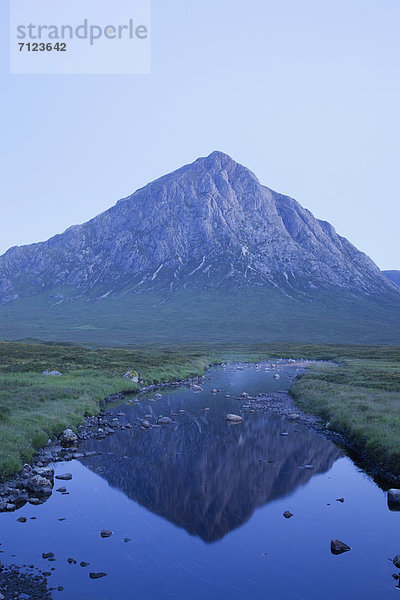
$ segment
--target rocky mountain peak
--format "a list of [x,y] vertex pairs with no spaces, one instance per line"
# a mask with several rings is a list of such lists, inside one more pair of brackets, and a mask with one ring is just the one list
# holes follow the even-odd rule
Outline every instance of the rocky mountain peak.
[[75,226],[45,242],[12,249],[0,258],[0,302],[9,302],[21,297],[44,293],[59,296],[61,300],[85,297],[95,299],[122,294],[139,294],[156,290],[167,296],[177,290],[196,289],[276,288],[286,295],[309,294],[315,289],[334,287],[357,293],[376,293],[395,288],[370,259],[337,233],[329,223],[317,219],[292,198],[277,193],[262,185],[253,173],[222,152],[217,151],[150,183],[85,224]]

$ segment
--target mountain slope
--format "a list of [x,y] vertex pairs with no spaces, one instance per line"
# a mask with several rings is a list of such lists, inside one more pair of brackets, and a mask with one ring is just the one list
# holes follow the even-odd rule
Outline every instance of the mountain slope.
[[[212,331],[219,331],[218,340],[231,338],[232,324],[248,334],[257,315],[247,315],[250,293],[253,309],[264,317],[256,331],[261,335],[286,336],[285,329],[276,331],[276,317],[288,321],[286,329],[293,327],[293,319],[305,318],[319,336],[324,334],[324,322],[341,320],[339,327],[329,326],[340,337],[346,331],[352,341],[360,341],[356,328],[365,336],[365,325],[377,322],[381,341],[397,337],[399,291],[367,256],[338,234],[330,224],[317,219],[296,201],[262,186],[253,173],[223,153],[215,152],[142,188],[85,224],[75,226],[45,242],[13,248],[0,257],[0,301],[4,327],[0,326],[0,336],[15,336],[22,327],[24,337],[45,335],[47,321],[47,336],[64,335],[63,339],[77,339],[80,328],[101,330],[106,340],[108,323],[114,322],[114,330],[133,329],[131,342],[139,342],[165,330],[160,339],[176,339],[177,328],[188,329],[185,339],[205,327],[204,314]],[[136,336],[139,314],[142,336]],[[375,325],[368,335],[377,341]],[[155,333],[154,326],[162,313],[163,318]],[[307,326],[301,339],[307,341]],[[57,328],[57,319],[65,324]],[[227,312],[233,316],[226,321]]]
[[398,270],[386,270],[388,271],[383,271],[383,273],[391,282],[400,287],[400,271]]

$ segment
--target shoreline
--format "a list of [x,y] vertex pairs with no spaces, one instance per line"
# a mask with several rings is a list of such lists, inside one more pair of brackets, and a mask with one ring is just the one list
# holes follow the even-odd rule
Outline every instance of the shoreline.
[[[25,464],[20,472],[0,483],[0,512],[14,512],[28,502],[32,504],[42,504],[51,497],[54,483],[54,470],[47,466],[53,463],[66,462],[94,455],[91,452],[81,453],[79,449],[82,442],[88,439],[104,439],[119,430],[136,428],[143,429],[140,419],[132,423],[121,423],[113,411],[106,410],[108,406],[122,404],[128,401],[129,396],[139,396],[153,391],[184,386],[192,387],[199,386],[204,382],[207,369],[204,374],[184,380],[158,383],[145,386],[139,390],[125,391],[109,395],[100,402],[98,415],[86,417],[83,423],[76,428],[76,440],[71,444],[63,444],[60,440],[62,434],[54,438],[39,451],[30,465]],[[384,489],[400,484],[400,479],[383,466],[372,460],[364,449],[353,443],[349,437],[324,425],[322,417],[303,411],[291,394],[292,387],[315,361],[295,361],[291,359],[276,359],[280,367],[301,365],[304,371],[298,374],[287,390],[267,393],[252,397],[235,396],[242,403],[241,412],[270,412],[287,418],[291,421],[311,429],[337,445],[369,476]],[[35,476],[46,476],[46,472],[50,482],[43,494],[33,492],[29,482]],[[238,362],[243,366],[257,364],[250,362]],[[209,368],[223,364],[214,363]],[[124,416],[122,412],[117,416]]]

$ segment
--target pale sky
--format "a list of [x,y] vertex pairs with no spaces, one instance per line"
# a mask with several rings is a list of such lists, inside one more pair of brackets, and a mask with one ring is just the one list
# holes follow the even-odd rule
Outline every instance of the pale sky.
[[3,0],[0,11],[1,43],[0,83],[1,145],[0,175],[1,189],[0,254],[9,247],[44,240],[71,225],[85,221],[152,180],[216,149],[227,153],[253,171],[263,184],[293,197],[320,218],[331,222],[338,232],[372,257],[381,269],[400,268],[400,202],[398,196],[400,121],[400,0],[212,0],[152,0],[152,74],[123,76],[63,76],[9,75],[8,8]]

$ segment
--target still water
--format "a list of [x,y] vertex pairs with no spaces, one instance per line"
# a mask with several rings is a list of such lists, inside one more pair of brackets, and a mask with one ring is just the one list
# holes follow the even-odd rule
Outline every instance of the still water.
[[[56,473],[72,472],[73,480],[65,482],[69,495],[54,494],[45,504],[35,507],[28,504],[15,513],[0,514],[1,562],[32,565],[50,571],[49,586],[64,586],[64,591],[53,591],[53,598],[72,600],[164,600],[290,600],[383,599],[400,594],[392,575],[396,570],[388,558],[400,553],[400,513],[388,511],[385,493],[331,442],[305,427],[276,414],[243,412],[243,402],[236,397],[244,391],[252,395],[286,389],[297,374],[296,366],[280,366],[280,380],[273,379],[274,370],[267,370],[267,365],[231,365],[210,369],[200,392],[184,387],[162,390],[162,399],[149,394],[114,409],[120,421],[133,423],[149,414],[154,424],[159,415],[172,416],[173,424],[148,430],[134,429],[120,431],[102,441],[88,440],[82,449],[103,453],[73,462],[55,464]],[[331,554],[329,542],[337,537],[353,549],[339,556]],[[226,423],[226,413],[244,414],[244,422],[236,425]],[[89,571],[107,572],[106,578],[89,580]],[[56,561],[51,563],[41,558],[43,552],[54,552]],[[99,534],[102,529],[112,530],[112,536],[103,540]],[[15,521],[20,515],[28,518],[25,524]],[[282,515],[287,510],[295,515],[287,520]],[[67,558],[74,558],[78,564],[68,564]],[[81,567],[79,562],[86,561],[91,566]],[[213,388],[223,391],[211,394]]]

